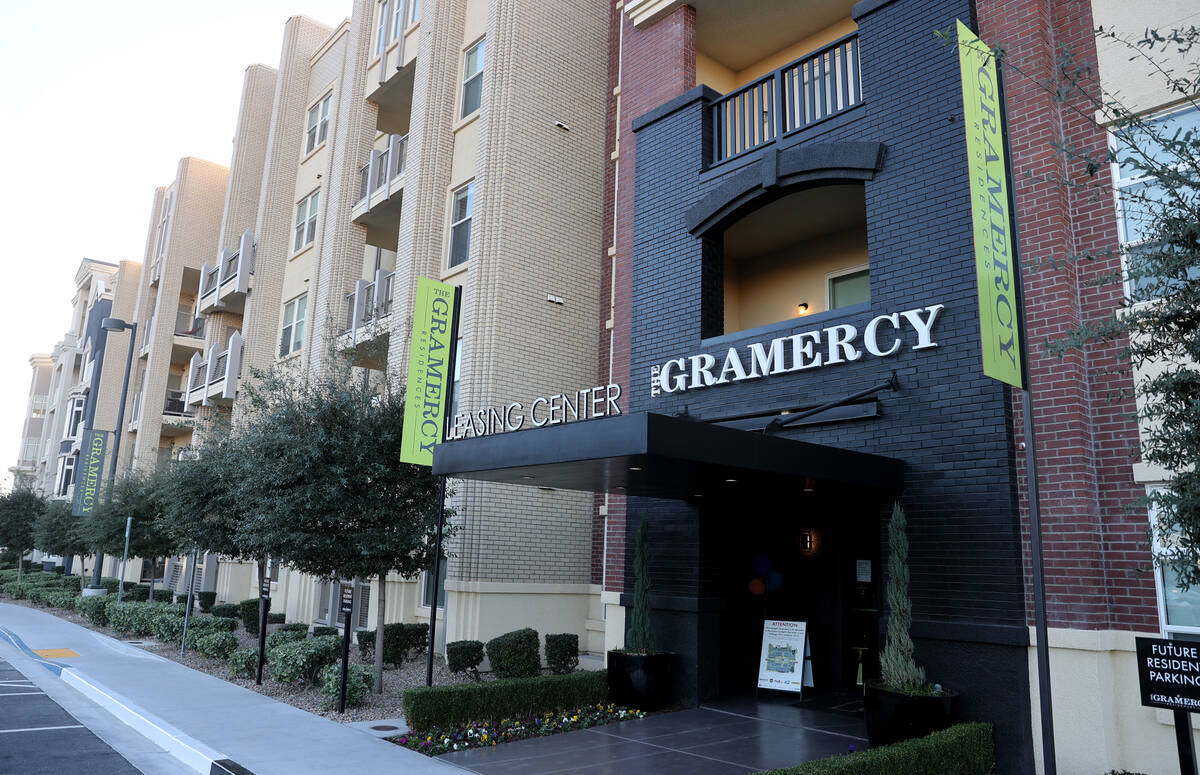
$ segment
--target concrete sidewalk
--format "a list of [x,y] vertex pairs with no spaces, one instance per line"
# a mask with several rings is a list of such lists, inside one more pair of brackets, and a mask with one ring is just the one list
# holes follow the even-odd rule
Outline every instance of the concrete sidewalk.
[[[0,656],[18,655],[39,660],[48,670],[173,755],[190,770],[203,773],[224,772],[212,763],[232,762],[255,775],[381,771],[428,775],[463,773],[459,767],[427,757],[200,672],[71,623],[40,610],[0,603]],[[41,658],[33,650],[68,649],[79,656]]]

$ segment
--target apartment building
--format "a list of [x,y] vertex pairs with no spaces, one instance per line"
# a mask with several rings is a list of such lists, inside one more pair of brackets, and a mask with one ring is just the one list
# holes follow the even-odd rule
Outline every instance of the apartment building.
[[18,454],[17,464],[9,468],[13,480],[12,485],[14,489],[33,489],[36,483],[37,463],[49,402],[51,380],[54,361],[49,354],[33,354],[29,360],[32,371],[28,400],[26,405]]

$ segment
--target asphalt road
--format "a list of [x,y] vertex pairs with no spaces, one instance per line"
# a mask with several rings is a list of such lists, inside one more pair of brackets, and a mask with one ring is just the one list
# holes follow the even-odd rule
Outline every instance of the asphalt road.
[[0,659],[0,773],[20,773],[24,775],[59,775],[70,772],[85,772],[89,775],[142,775],[139,771],[5,660]]

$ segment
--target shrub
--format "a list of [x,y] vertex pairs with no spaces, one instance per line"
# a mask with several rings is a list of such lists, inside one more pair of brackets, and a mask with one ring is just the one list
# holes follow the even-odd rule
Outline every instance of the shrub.
[[[142,636],[150,636],[153,632],[153,620],[155,616],[166,613],[183,615],[183,607],[166,603],[116,602],[114,597],[105,608],[109,626],[121,633]],[[106,595],[107,599],[113,597]]]
[[[252,598],[242,601],[238,604],[240,608],[240,617],[247,633],[254,636],[259,635],[259,617],[260,613],[259,602],[259,598]],[[270,599],[263,601],[269,616],[270,606]]]
[[[370,666],[357,664],[348,664],[347,671],[346,708],[358,705],[368,694],[373,684],[374,678],[374,672]],[[335,662],[326,666],[321,674],[322,685],[320,693],[326,708],[336,708],[340,697],[341,673],[341,665]]]
[[305,639],[307,635],[307,631],[284,630],[280,629],[269,633],[266,638],[265,647],[268,652],[285,643]]
[[232,675],[239,678],[255,678],[257,673],[258,655],[257,651],[253,649],[235,649],[228,657],[227,661]]
[[547,634],[545,638],[545,652],[547,664],[553,674],[564,674],[573,672],[578,665],[578,634],[566,633],[568,634]]
[[205,613],[209,613],[214,605],[216,598],[216,591],[202,591],[197,593],[200,610]]
[[102,627],[107,626],[108,622],[106,611],[107,603],[116,598],[107,595],[81,596],[76,599],[75,604],[76,609],[80,614],[94,625]]
[[63,590],[52,591],[46,594],[46,604],[52,607],[63,609],[73,609],[75,604],[76,598],[80,596],[76,590],[61,589]]
[[34,586],[28,582],[23,581],[19,582],[15,581],[11,581],[0,585],[0,592],[6,596],[15,599],[26,599],[30,590],[34,589]]
[[281,612],[277,613],[268,613],[267,620],[268,624],[284,624],[286,620],[286,614]]
[[162,613],[153,617],[151,621],[151,631],[155,638],[161,642],[179,644],[183,638],[184,617],[171,613]]
[[[188,595],[184,593],[182,594],[175,594],[173,599],[176,604],[187,606],[188,602]],[[192,597],[192,610],[195,611],[195,596]]]
[[313,627],[312,634],[315,637],[334,635],[339,635],[340,631],[337,627],[331,626],[318,625]]
[[405,690],[402,697],[405,718],[414,730],[421,731],[435,727],[459,726],[474,722],[498,721],[514,716],[530,716],[608,702],[607,671],[589,671],[564,675],[467,683],[446,686],[418,687]]
[[992,724],[970,723],[957,725],[922,738],[905,741],[865,751],[808,762],[791,768],[772,770],[763,775],[889,775],[894,772],[909,775],[984,775],[992,770],[995,761]]
[[51,572],[59,575],[63,575],[65,573],[65,569],[62,565],[52,566]]
[[281,683],[291,683],[303,680],[315,683],[321,668],[336,661],[340,653],[339,639],[330,635],[287,642],[270,651],[268,657],[268,664],[272,678]]
[[141,584],[136,584],[132,585],[126,585],[122,593],[122,602],[147,602],[149,598],[149,586]]
[[479,680],[478,668],[484,657],[484,645],[481,641],[469,640],[446,643],[446,654],[449,670],[453,673],[467,672],[476,680]]
[[211,605],[211,614],[215,617],[237,619],[240,615],[240,607],[236,604],[230,603]]
[[221,632],[232,634],[237,625],[236,620],[226,618],[208,617],[194,617],[188,622],[186,644],[187,648],[196,648],[200,638],[210,634]]
[[227,659],[238,647],[238,639],[232,632],[210,632],[197,638],[195,644],[195,650],[202,655],[212,658]]
[[[121,582],[118,579],[110,577],[102,577],[100,580],[100,585],[104,587],[109,594],[117,594]],[[126,590],[133,585],[126,584]],[[90,578],[88,581],[90,585]]]
[[[540,640],[537,632],[530,628],[524,628],[497,637],[486,643],[486,651],[496,678],[521,678],[537,676],[540,671]],[[588,703],[574,703],[580,705]]]
[[290,623],[285,623],[280,626],[277,631],[301,632],[304,633],[304,637],[307,637],[309,628],[307,624],[298,622],[292,622]]
[[[428,638],[428,624],[408,624],[395,623],[384,625],[384,662],[398,667],[412,652],[425,649]],[[358,631],[356,635],[361,657],[368,662],[372,660],[376,641],[376,631]]]

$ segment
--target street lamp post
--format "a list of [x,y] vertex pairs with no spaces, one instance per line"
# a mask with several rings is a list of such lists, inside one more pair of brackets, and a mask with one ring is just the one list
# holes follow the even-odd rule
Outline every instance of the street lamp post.
[[[114,333],[128,330],[130,335],[119,405],[109,470],[109,478],[106,494],[106,502],[111,502],[114,486],[123,426],[126,401],[137,327],[136,322],[128,323],[115,317],[106,317],[101,322],[101,327],[105,332]],[[103,553],[97,549],[94,565],[92,582],[87,589],[91,590],[102,590],[101,580],[102,574]],[[123,585],[123,574],[118,584]]]

